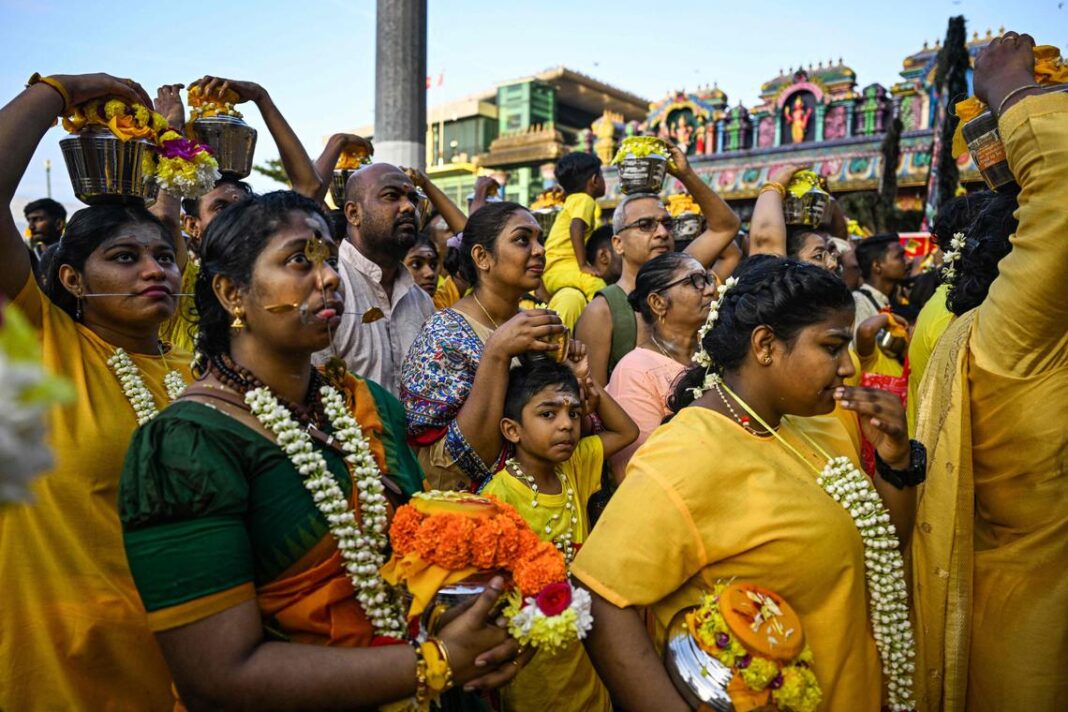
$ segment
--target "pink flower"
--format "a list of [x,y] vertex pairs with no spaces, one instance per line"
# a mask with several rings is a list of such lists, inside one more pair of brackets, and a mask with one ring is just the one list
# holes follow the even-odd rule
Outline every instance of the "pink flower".
[[566,610],[572,601],[571,585],[565,581],[546,585],[536,597],[536,604],[542,613],[547,616],[555,616]]

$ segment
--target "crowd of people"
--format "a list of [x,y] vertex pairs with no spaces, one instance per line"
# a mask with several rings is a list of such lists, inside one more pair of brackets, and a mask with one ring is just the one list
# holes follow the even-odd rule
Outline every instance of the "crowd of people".
[[[787,224],[783,200],[800,165],[778,166],[761,188],[748,228],[673,146],[668,170],[701,210],[704,230],[684,246],[675,244],[675,222],[657,193],[630,193],[601,220],[605,181],[599,158],[579,151],[560,158],[555,173],[566,199],[549,230],[521,204],[501,200],[495,180],[480,177],[465,212],[418,170],[374,162],[351,174],[336,210],[323,202],[342,151],[374,148],[359,136],[337,134],[313,162],[263,86],[214,77],[192,84],[205,94],[228,91],[258,107],[281,156],[292,189],[260,195],[229,173],[198,198],[91,205],[70,216],[50,199],[27,204],[25,237],[7,210],[0,226],[0,294],[34,326],[45,370],[71,383],[75,397],[47,413],[53,468],[37,477],[27,502],[0,503],[0,710],[421,709],[431,694],[449,710],[688,710],[662,659],[665,634],[674,616],[722,581],[749,580],[782,594],[801,619],[825,710],[1068,710],[1068,486],[1064,424],[1068,401],[1068,261],[1063,234],[1068,228],[1068,96],[1035,85],[1033,39],[1009,31],[986,47],[975,63],[974,93],[996,112],[1015,186],[966,193],[942,206],[933,228],[939,260],[911,263],[896,233],[854,239],[836,202],[819,226]],[[425,490],[476,492],[508,504],[563,555],[572,580],[592,594],[593,627],[586,639],[549,654],[519,645],[497,614],[510,583],[498,576],[433,634],[449,674],[430,678],[420,645],[405,645],[377,570],[387,556],[390,519],[398,506]],[[186,122],[178,84],[161,87],[154,102],[133,80],[89,74],[37,77],[0,111],[0,198],[9,205],[33,153],[53,122],[75,105],[110,96],[154,107],[175,128]]]

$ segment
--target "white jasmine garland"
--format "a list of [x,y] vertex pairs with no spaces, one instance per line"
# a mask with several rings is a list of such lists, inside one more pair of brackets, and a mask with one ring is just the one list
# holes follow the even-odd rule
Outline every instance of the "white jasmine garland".
[[[125,395],[133,409],[139,425],[143,425],[157,415],[159,411],[153,396],[144,383],[140,370],[129,355],[124,349],[118,348],[106,362],[118,379]],[[177,370],[171,370],[163,379],[170,400],[175,400],[184,390],[186,384]]]
[[349,412],[340,393],[331,386],[325,385],[320,389],[324,409],[333,429],[333,436],[344,452],[357,493],[361,522],[357,523],[354,512],[330,471],[322,454],[313,447],[311,436],[265,386],[246,392],[245,400],[252,412],[263,425],[276,435],[277,442],[304,479],[304,484],[311,494],[316,506],[326,519],[356,593],[356,597],[377,634],[403,640],[407,634],[407,626],[397,595],[380,576],[379,571],[384,563],[388,540],[387,504],[379,470],[358,422]]
[[167,394],[171,401],[177,400],[183,393],[187,385],[184,380],[178,372],[172,370],[165,375],[163,381]]
[[836,457],[828,461],[817,481],[824,490],[847,510],[855,522],[864,546],[865,570],[869,594],[869,606],[873,633],[882,663],[882,669],[888,680],[889,706],[893,711],[914,709],[915,705],[912,695],[915,651],[913,633],[910,621],[902,555],[899,550],[899,541],[887,510],[869,478],[857,469],[849,457]]

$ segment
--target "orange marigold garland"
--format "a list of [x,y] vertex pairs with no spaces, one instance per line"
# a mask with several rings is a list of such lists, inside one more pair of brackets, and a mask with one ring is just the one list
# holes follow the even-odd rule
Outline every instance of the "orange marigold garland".
[[[592,625],[589,593],[569,584],[563,555],[551,542],[542,542],[514,508],[494,498],[460,493],[430,492],[415,495],[411,502],[396,511],[390,529],[393,557],[383,569],[383,577],[394,586],[403,582],[414,596],[409,618],[418,616],[442,582],[454,582],[474,573],[499,571],[511,574],[516,589],[509,594],[504,614],[510,621],[509,630],[522,644],[544,648],[551,652],[584,637]],[[435,585],[432,591],[426,591],[428,584]]]

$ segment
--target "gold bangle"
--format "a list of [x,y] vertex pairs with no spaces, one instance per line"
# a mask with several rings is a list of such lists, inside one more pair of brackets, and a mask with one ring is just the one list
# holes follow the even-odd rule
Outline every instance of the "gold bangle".
[[431,694],[435,697],[451,688],[453,684],[453,674],[449,663],[447,650],[444,644],[440,639],[432,637],[420,646],[422,655],[426,665],[427,686]]
[[786,189],[781,183],[773,181],[768,181],[760,188],[758,195],[768,191],[773,191],[779,194],[780,198],[785,198]]
[[415,700],[420,709],[424,708],[429,702],[431,695],[428,680],[428,667],[421,645],[414,648],[416,655],[416,689]]
[[42,76],[36,71],[29,79],[27,83],[27,88],[37,84],[44,84],[55,90],[63,99],[64,105],[60,115],[66,115],[69,111],[71,107],[71,98],[67,89],[56,79],[50,76]]

